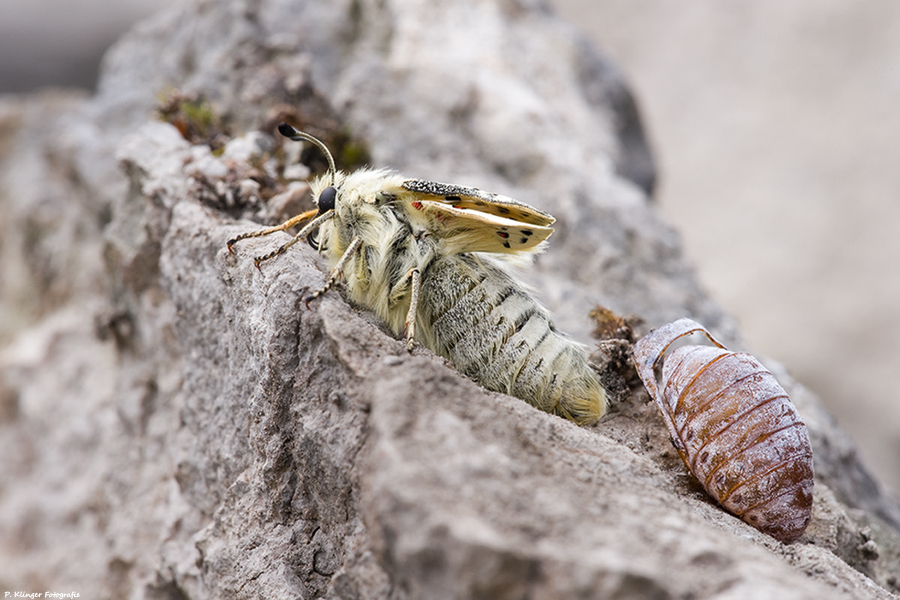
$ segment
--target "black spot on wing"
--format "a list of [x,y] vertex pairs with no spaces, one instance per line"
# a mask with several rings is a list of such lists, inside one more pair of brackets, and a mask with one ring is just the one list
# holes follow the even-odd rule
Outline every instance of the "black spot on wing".
[[501,243],[508,248],[510,243],[518,245],[525,245],[529,243],[529,236],[533,235],[533,230],[512,228],[512,234],[519,234],[517,237],[511,238],[509,228],[507,227],[502,227],[495,233],[502,239]]

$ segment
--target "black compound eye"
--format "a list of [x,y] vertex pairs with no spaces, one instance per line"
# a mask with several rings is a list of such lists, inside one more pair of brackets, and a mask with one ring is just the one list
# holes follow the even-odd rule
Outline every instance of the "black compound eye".
[[335,204],[337,192],[333,186],[330,186],[323,190],[320,195],[317,203],[318,209],[318,214],[322,214],[335,208]]

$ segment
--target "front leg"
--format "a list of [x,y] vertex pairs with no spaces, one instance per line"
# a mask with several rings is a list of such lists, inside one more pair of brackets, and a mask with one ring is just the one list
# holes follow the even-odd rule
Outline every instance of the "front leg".
[[308,234],[321,225],[325,221],[333,217],[333,211],[330,211],[318,216],[314,220],[309,223],[289,241],[273,251],[265,255],[254,258],[254,263],[257,269],[260,270],[260,263],[270,259],[283,253],[294,244],[301,240],[306,238]]
[[316,214],[316,209],[313,209],[292,218],[277,226],[257,231],[241,234],[227,241],[227,246],[229,253],[234,254],[233,245],[237,242],[245,239],[264,236],[291,228],[303,221],[313,218]]
[[353,255],[358,251],[362,244],[361,238],[357,235],[353,240],[339,260],[332,272],[324,287],[303,299],[309,309],[309,302],[317,298],[331,288],[341,275],[346,264]]
[[313,210],[300,214],[277,226],[258,231],[245,233],[229,240],[227,246],[229,253],[234,254],[233,245],[239,241],[250,238],[265,236],[275,232],[284,231],[308,219],[315,217],[312,221],[305,226],[290,240],[275,250],[263,256],[255,257],[254,262],[255,267],[260,270],[260,263],[283,253],[298,241],[305,238],[310,232],[317,228],[324,222],[334,216],[333,210],[317,216],[315,208]]

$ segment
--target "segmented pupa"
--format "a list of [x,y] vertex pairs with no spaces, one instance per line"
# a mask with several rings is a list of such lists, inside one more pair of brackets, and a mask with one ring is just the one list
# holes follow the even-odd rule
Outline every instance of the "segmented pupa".
[[462,373],[491,390],[514,395],[540,409],[584,424],[594,422],[606,411],[607,398],[579,345],[554,328],[550,315],[511,274],[507,267],[490,255],[530,254],[539,251],[552,230],[553,216],[518,201],[470,187],[409,179],[386,170],[362,169],[349,174],[337,171],[330,153],[322,142],[283,123],[278,130],[291,140],[312,142],[326,155],[330,171],[310,183],[317,208],[269,229],[242,234],[228,242],[229,251],[237,241],[282,231],[309,221],[292,239],[269,254],[254,259],[257,265],[282,253],[302,238],[327,258],[333,270],[325,286],[307,298],[307,303],[328,290],[340,278],[352,300],[371,309],[398,335],[405,332],[409,349],[415,340],[451,362]]
[[[759,530],[785,542],[800,538],[811,518],[814,479],[812,451],[806,427],[783,388],[760,362],[749,354],[729,351],[698,323],[685,318],[658,328],[637,342],[633,352],[638,373],[651,396],[656,402],[681,458],[711,496],[725,508]],[[703,333],[714,346],[686,345],[665,354],[675,342],[695,332]],[[656,371],[661,362],[661,382],[657,383]]]

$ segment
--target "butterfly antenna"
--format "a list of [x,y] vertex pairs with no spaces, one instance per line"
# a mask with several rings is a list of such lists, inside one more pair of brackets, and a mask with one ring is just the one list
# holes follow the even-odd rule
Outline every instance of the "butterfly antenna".
[[330,152],[323,142],[309,134],[298,130],[288,124],[283,122],[278,127],[279,132],[284,136],[294,141],[307,141],[315,145],[326,156],[329,166],[329,170],[332,180],[332,187],[336,182],[336,168],[334,160]]

